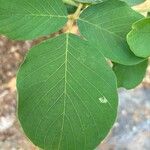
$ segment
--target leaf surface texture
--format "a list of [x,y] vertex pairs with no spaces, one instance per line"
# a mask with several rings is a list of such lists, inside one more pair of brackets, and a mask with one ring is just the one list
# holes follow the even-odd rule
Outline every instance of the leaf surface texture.
[[47,150],[52,150],[56,149],[65,150],[90,150],[95,148],[105,137],[107,135],[115,120],[117,112],[118,99],[117,94],[116,78],[111,68],[110,68],[102,54],[96,49],[92,47],[85,41],[74,35],[69,34],[65,34],[52,39],[48,40],[33,48],[29,52],[18,74],[17,83],[17,87],[19,95],[18,113],[20,121],[25,132],[32,141],[36,145]]

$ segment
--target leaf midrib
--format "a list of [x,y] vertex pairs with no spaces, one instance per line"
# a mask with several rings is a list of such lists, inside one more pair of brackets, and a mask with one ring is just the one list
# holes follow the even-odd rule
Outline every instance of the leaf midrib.
[[47,14],[2,14],[4,15],[0,15],[1,16],[13,16],[14,18],[14,15],[17,16],[31,16],[42,17],[46,17],[59,18],[67,18],[67,16],[55,15]]
[[68,51],[69,37],[69,33],[66,34],[66,38],[65,53],[65,67],[64,71],[65,69],[64,74],[65,74],[64,77],[65,75],[64,88],[64,103],[63,108],[64,106],[63,111],[62,115],[63,113],[63,117],[62,120],[63,118],[62,122],[61,133],[58,146],[58,150],[60,149],[60,144],[61,146],[62,137],[64,128],[64,124],[66,109],[66,104],[67,90],[67,70],[68,66],[67,62],[68,58]]

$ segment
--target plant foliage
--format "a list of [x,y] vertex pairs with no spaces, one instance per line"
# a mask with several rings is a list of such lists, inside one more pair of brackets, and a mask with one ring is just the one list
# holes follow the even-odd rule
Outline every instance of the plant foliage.
[[131,32],[127,35],[127,41],[130,47],[134,54],[140,57],[141,57],[145,58],[150,56],[150,18],[146,18],[141,20],[133,24]]
[[[116,119],[118,103],[117,86],[129,89],[133,88],[141,82],[145,74],[150,54],[150,47],[149,43],[150,39],[150,19],[143,16],[129,7],[133,5],[143,2],[143,0],[125,0],[121,1],[117,0],[29,0],[0,0],[0,34],[3,34],[14,40],[27,40],[36,39],[43,36],[47,36],[65,27],[64,33],[53,38],[44,41],[30,49],[24,61],[19,70],[17,77],[18,103],[18,117],[25,133],[32,142],[39,147],[46,150],[93,150],[106,137],[113,125]],[[70,34],[75,23],[77,24],[80,34],[76,35]],[[108,59],[113,65],[113,67],[109,66]]]

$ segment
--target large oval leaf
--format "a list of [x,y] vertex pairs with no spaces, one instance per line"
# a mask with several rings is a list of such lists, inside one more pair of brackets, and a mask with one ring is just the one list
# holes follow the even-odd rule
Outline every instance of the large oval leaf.
[[135,23],[134,23],[132,28],[133,28],[129,34],[127,36],[127,41],[130,47],[134,54],[140,57],[145,57],[143,58],[147,57],[146,58],[150,56],[150,18],[145,18],[147,19],[143,19]]
[[32,39],[36,38],[43,35],[47,35],[48,34],[56,31],[62,27],[66,23],[67,19],[67,14],[66,9],[62,1],[63,0],[30,0],[32,1],[26,0],[0,0],[0,34],[4,34],[10,38],[19,40]]
[[131,89],[134,88],[141,83],[143,79],[146,72],[147,67],[148,63],[148,61],[146,60],[136,65],[130,66],[128,66],[117,64],[114,65],[113,69],[116,75],[118,84],[118,87],[123,87],[127,89]]
[[131,9],[126,3],[117,0],[113,0],[109,1],[109,0],[108,1],[94,5],[93,5],[89,7],[84,11],[83,12],[78,20],[79,29],[81,33],[88,41],[93,46],[95,46],[99,48],[105,56],[115,62],[122,64],[130,65],[139,63],[140,62],[144,60],[141,58],[136,57],[131,51],[127,43],[126,39],[126,35],[131,29],[131,25],[136,21],[142,18],[142,16]]
[[73,150],[93,150],[104,138],[107,135],[115,120],[117,112],[117,107],[118,99],[117,101],[116,79],[114,74],[101,53],[96,49],[89,46],[87,42],[82,40],[76,36],[67,34],[51,39],[31,49],[28,54],[18,74],[17,83],[17,87],[19,95],[19,101],[18,108],[19,118],[23,128],[28,137],[32,140],[34,144],[47,150],[53,150],[57,149],[66,150],[66,149]]

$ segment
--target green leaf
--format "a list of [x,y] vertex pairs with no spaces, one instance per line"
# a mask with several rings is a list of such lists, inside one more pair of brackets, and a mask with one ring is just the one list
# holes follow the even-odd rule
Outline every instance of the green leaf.
[[[120,0],[126,2],[127,4],[131,6],[139,4],[145,1],[146,0]],[[73,1],[84,3],[97,3],[106,1],[108,0],[75,0]]]
[[78,20],[78,24],[80,32],[88,41],[92,46],[95,46],[99,48],[105,56],[113,61],[121,64],[130,65],[136,64],[144,60],[141,58],[136,57],[131,51],[126,41],[126,35],[131,29],[131,25],[136,21],[144,17],[141,16],[141,15],[131,9],[126,3],[116,0],[110,0],[112,1],[108,1],[94,5],[93,5],[89,7],[84,11],[83,12]]
[[97,3],[102,2],[107,0],[74,0],[74,1],[82,3]]
[[62,1],[62,0],[34,0],[28,1],[30,0],[0,0],[0,34],[4,34],[10,38],[20,40],[32,39],[36,38],[40,36],[46,35],[56,31],[61,28],[63,27],[67,20],[67,14],[65,6]]
[[145,18],[147,19],[143,19],[133,24],[132,29],[127,36],[127,41],[130,47],[134,54],[140,57],[144,57],[145,58],[150,56],[150,18]]
[[139,4],[144,2],[146,0],[121,0],[124,1],[131,6]]
[[[121,0],[123,1],[127,3],[127,4],[131,6],[139,4],[145,1],[146,0]],[[108,0],[73,0],[75,1],[83,3],[97,3],[106,1]]]
[[140,84],[143,79],[146,72],[147,67],[148,63],[148,61],[146,60],[136,65],[132,66],[126,66],[118,64],[115,64],[113,68],[114,71],[117,77],[118,85],[118,87],[123,87],[127,89],[131,89],[136,87],[136,86]]
[[116,118],[118,101],[115,76],[112,70],[108,65],[104,57],[97,49],[93,48],[85,41],[74,35],[65,34],[52,39],[48,40],[33,48],[29,52],[18,74],[17,81],[17,87],[19,95],[18,113],[20,121],[25,132],[34,144],[46,150],[53,150],[57,149],[66,150],[66,149],[73,150],[92,150],[106,137]]
[[74,6],[78,6],[78,2],[77,4],[74,0],[61,0],[66,4]]
[[75,13],[75,12],[77,8],[78,7],[74,6],[66,4],[66,6],[68,14],[72,14]]

